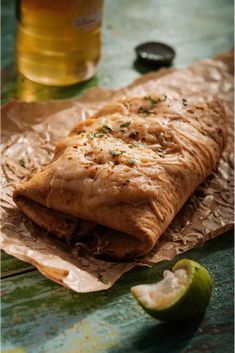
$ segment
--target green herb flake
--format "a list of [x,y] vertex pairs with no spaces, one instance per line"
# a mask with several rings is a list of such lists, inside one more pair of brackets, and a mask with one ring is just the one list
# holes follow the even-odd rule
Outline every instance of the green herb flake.
[[91,133],[90,132],[89,137],[94,138],[98,137],[102,137],[107,133],[105,132],[97,131],[99,132]]
[[162,100],[163,99],[159,98],[156,99],[150,96],[146,96],[145,95],[144,100],[149,101],[152,105],[156,105],[162,101]]
[[107,125],[103,125],[103,126],[97,129],[97,132],[90,134],[90,137],[101,137],[108,133],[108,132],[112,132],[113,131],[111,127]]
[[133,160],[128,160],[129,164],[134,165],[135,163],[135,161]]
[[21,160],[20,158],[18,162],[21,167],[25,168],[25,160],[21,158]]
[[122,151],[109,151],[112,156],[115,157],[120,155],[124,152]]
[[154,106],[158,104],[167,100],[167,95],[163,95],[165,96],[162,98],[154,98],[150,96],[146,96],[145,95],[144,100],[148,101]]
[[186,99],[184,98],[183,97],[182,102],[183,106],[187,106],[188,104]]
[[89,133],[87,136],[87,137],[94,138],[96,137],[96,134],[94,133]]
[[137,113],[140,114],[149,115],[150,113],[147,109],[141,106],[141,107],[138,108]]
[[132,121],[128,121],[126,122],[122,122],[120,125],[121,128],[128,127],[130,126],[131,122]]
[[111,127],[107,125],[103,125],[103,127],[101,127],[109,132],[112,132],[113,131]]
[[99,127],[101,128],[98,128],[96,133],[94,134],[97,136],[100,134],[105,135],[103,134],[107,134],[107,132],[103,127]]

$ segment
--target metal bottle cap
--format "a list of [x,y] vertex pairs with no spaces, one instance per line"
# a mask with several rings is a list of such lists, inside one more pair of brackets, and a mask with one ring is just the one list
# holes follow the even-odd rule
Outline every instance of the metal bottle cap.
[[163,43],[155,42],[147,42],[139,45],[135,48],[135,50],[137,54],[138,60],[139,60],[146,65],[154,66],[158,67],[163,66],[169,66],[172,62],[175,56],[175,50],[171,47]]

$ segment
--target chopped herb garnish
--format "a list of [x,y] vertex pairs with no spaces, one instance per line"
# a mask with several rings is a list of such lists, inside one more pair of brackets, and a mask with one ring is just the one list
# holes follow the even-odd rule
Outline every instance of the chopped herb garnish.
[[108,133],[108,132],[112,132],[113,131],[111,127],[107,125],[103,125],[103,126],[97,129],[97,132],[93,132],[88,135],[88,137],[92,137],[93,138],[97,137],[101,137]]
[[132,165],[136,164],[135,163],[135,161],[133,160],[128,160],[128,162]]
[[182,104],[185,106],[187,106],[188,105],[187,100],[183,98],[182,100]]
[[95,135],[103,134],[101,135],[107,134],[107,132],[103,127],[99,127],[101,128],[97,129],[97,133],[96,131]]
[[137,112],[138,114],[142,114],[149,115],[150,113],[147,109],[141,106],[141,107],[138,108]]
[[150,96],[148,96],[144,97],[144,100],[148,101],[153,105],[155,105],[161,102],[166,101],[167,97],[167,95],[164,95],[164,98],[154,98]]
[[121,128],[128,127],[130,126],[131,122],[132,121],[128,121],[126,122],[122,122],[120,125]]
[[20,158],[18,162],[21,167],[25,168],[25,160],[21,158],[21,160]]
[[161,98],[158,98],[156,99],[150,96],[146,96],[145,95],[144,100],[148,101],[153,105],[155,105],[161,102],[162,101]]
[[103,125],[103,127],[102,128],[110,132],[112,132],[113,131],[111,127],[107,125]]
[[112,156],[115,157],[120,155],[124,152],[122,151],[109,151]]
[[[97,137],[97,134],[95,133],[90,133],[86,136],[93,138]],[[99,136],[100,136],[100,135],[99,134]]]

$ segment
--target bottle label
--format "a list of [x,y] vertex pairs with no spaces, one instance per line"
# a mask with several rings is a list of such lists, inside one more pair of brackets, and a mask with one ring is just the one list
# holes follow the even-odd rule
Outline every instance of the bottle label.
[[88,30],[100,23],[101,23],[102,17],[102,13],[100,10],[99,12],[93,13],[85,16],[81,16],[74,19],[73,23],[74,27],[75,27],[82,30]]

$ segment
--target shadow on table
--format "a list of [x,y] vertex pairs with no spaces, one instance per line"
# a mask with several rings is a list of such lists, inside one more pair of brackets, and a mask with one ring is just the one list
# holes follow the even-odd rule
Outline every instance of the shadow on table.
[[67,86],[49,86],[37,83],[30,80],[25,77],[16,71],[16,67],[8,66],[1,70],[2,80],[2,87],[1,96],[2,104],[13,98],[14,99],[18,99],[26,102],[45,101],[57,99],[66,99],[78,96],[86,89],[94,87],[98,85],[98,79],[96,75],[87,81]]
[[172,352],[177,353],[182,351],[189,343],[191,339],[196,332],[201,322],[202,318],[195,321],[189,321],[173,323],[172,324],[166,323],[156,323],[156,326],[150,328],[142,329],[135,334],[125,345],[109,350],[108,353],[122,353],[126,352],[145,353],[155,353]]
[[25,77],[19,73],[17,75],[16,96],[21,100],[29,102],[36,101],[47,101],[53,99],[67,99],[78,95],[82,93],[86,89],[93,87],[97,85],[97,75],[87,81],[67,86],[58,86],[60,87],[53,86],[49,86],[37,83],[30,80]]
[[[145,74],[152,71],[155,71],[161,68],[163,66],[159,66],[155,64],[149,64],[147,65],[140,60],[138,59],[136,59],[133,64],[133,68],[137,71],[142,74]],[[166,65],[165,68],[167,68],[171,67],[171,65]]]

